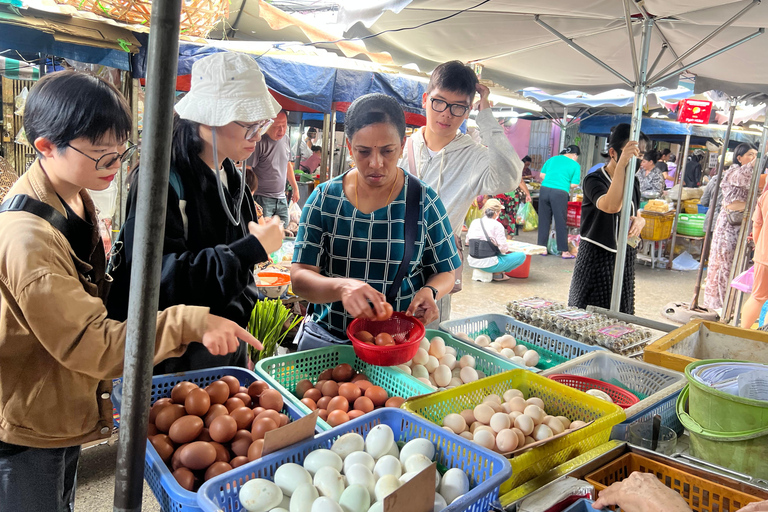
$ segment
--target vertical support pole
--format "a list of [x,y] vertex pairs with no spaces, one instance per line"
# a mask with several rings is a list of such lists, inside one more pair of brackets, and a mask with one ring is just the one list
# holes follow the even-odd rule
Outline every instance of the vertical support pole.
[[331,116],[330,114],[324,114],[323,119],[322,148],[321,157],[320,180],[321,183],[328,180],[329,172],[329,148],[330,144]]
[[135,247],[137,251],[131,273],[131,292],[129,300],[123,384],[123,405],[115,475],[115,486],[113,510],[117,512],[140,512],[142,503],[144,463],[156,328],[162,251],[171,151],[173,112],[178,56],[181,0],[168,0],[152,3],[148,55],[145,130],[146,134],[142,157],[144,170],[139,175]]
[[305,125],[302,113],[302,119],[299,125],[299,139],[297,147],[297,152],[294,161],[294,170],[299,170],[301,161],[301,153],[302,145],[306,144],[304,131]]
[[328,167],[329,165],[328,179],[332,179],[334,176],[334,155],[335,151],[336,129],[336,111],[332,110],[330,118],[329,149],[329,153],[328,157],[329,161]]
[[678,201],[677,201],[675,217],[673,223],[672,234],[672,238],[670,250],[670,256],[666,268],[671,271],[673,262],[676,243],[676,231],[678,220],[682,206],[682,190],[684,182],[684,175],[687,157],[690,147],[690,142],[691,136],[689,132],[686,136],[683,153],[681,158],[679,158],[680,165],[679,163],[675,179],[676,184],[680,184]]
[[[714,220],[714,215],[708,217],[708,219],[705,225],[705,238],[703,244],[702,252],[693,298],[690,305],[690,310],[694,311],[698,309],[698,301],[700,293],[704,266],[709,256]],[[716,207],[722,180],[725,159],[730,139],[731,129],[733,125],[737,103],[735,98],[731,100],[729,122],[726,131],[723,149],[718,165],[717,180],[718,178],[718,186],[714,188],[710,201],[711,208]]]
[[568,110],[567,106],[563,108],[563,119],[560,125],[560,136],[559,151],[557,152],[562,152],[565,148],[566,136],[566,132],[568,124]]
[[[616,312],[620,311],[624,272],[626,260],[627,242],[630,223],[631,208],[635,176],[636,158],[632,158],[625,173],[625,179],[623,196],[624,200],[620,215],[618,239],[612,288],[611,305],[610,310]],[[646,102],[647,92],[647,73],[650,44],[654,21],[649,18],[643,22],[639,80],[635,85],[635,93],[630,137],[634,141],[638,141],[640,135],[643,109]]]
[[47,56],[43,53],[39,53],[40,62],[39,65],[39,78],[43,78],[43,77],[46,73],[46,64]]

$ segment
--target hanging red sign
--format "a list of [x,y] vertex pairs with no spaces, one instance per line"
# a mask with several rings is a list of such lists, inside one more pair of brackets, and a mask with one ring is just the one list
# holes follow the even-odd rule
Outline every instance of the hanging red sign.
[[678,120],[680,123],[699,124],[709,124],[710,116],[713,103],[710,101],[690,99],[680,100],[678,111]]

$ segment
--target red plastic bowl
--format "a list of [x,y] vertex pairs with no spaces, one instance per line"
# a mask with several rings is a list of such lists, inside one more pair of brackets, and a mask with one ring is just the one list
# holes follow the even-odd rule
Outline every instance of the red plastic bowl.
[[586,391],[592,389],[597,389],[602,391],[609,395],[615,404],[625,409],[631,407],[639,402],[639,398],[633,394],[616,386],[604,382],[599,380],[581,376],[566,374],[554,374],[549,376],[550,379],[561,383],[581,391]]
[[[358,358],[367,363],[378,366],[391,366],[405,363],[411,360],[415,355],[425,334],[425,327],[420,321],[401,312],[394,312],[390,319],[383,321],[377,321],[359,318],[352,321],[347,328],[347,334],[353,346],[354,351]],[[362,342],[356,336],[356,332],[366,330],[374,336],[386,332],[394,338],[396,345],[392,346],[377,346]]]

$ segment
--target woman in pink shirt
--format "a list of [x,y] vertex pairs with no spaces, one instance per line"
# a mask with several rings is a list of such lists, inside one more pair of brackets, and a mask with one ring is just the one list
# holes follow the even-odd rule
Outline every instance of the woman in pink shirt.
[[764,234],[762,232],[764,225],[768,220],[768,188],[759,198],[752,218],[753,224],[753,237],[755,245],[754,260],[754,277],[752,293],[743,308],[741,320],[741,327],[749,329],[757,320],[764,304],[768,299],[768,233]]
[[[490,198],[483,204],[483,216],[473,221],[467,231],[466,239],[470,247],[470,254],[467,258],[467,264],[473,268],[493,275],[493,281],[501,281],[509,279],[504,273],[512,270],[524,263],[526,256],[523,252],[510,252],[505,234],[505,228],[498,219],[501,211],[505,208],[497,198]],[[497,255],[484,255],[476,251],[477,242],[488,242],[497,248]],[[481,273],[476,276],[472,275],[474,280],[487,281]]]

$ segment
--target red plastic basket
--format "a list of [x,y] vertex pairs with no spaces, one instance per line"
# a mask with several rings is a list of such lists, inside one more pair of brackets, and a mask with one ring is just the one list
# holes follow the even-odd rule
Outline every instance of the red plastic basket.
[[[425,327],[420,321],[401,312],[394,312],[390,319],[383,321],[376,321],[365,319],[355,319],[347,326],[347,335],[351,341],[356,355],[364,362],[378,366],[391,366],[405,363],[414,357],[425,334]],[[362,342],[354,335],[361,330],[367,331],[374,336],[386,332],[394,338],[396,345],[392,346],[377,346]]]
[[567,223],[566,223],[568,227],[580,227],[581,221],[582,202],[573,201],[567,203]]
[[639,398],[633,394],[623,389],[596,379],[576,375],[562,374],[555,374],[548,376],[551,379],[581,391],[586,391],[592,389],[597,389],[604,392],[609,395],[615,404],[625,409],[639,402]]

